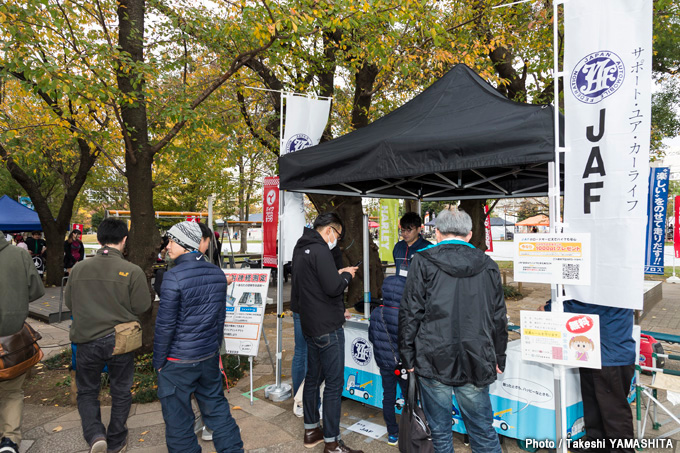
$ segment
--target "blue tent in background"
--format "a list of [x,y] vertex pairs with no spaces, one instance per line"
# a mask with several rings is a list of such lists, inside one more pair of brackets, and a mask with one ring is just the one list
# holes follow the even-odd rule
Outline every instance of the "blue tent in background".
[[34,211],[22,205],[5,194],[0,199],[0,230],[6,233],[11,232],[18,232],[33,231],[37,230],[42,231],[42,227],[37,213]]

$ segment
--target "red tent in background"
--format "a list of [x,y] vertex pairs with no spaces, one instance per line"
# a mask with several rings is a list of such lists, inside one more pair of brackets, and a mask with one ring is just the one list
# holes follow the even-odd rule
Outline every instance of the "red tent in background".
[[533,216],[515,224],[517,226],[546,226],[546,227],[550,225],[549,218],[548,216],[542,214],[538,214],[540,215]]

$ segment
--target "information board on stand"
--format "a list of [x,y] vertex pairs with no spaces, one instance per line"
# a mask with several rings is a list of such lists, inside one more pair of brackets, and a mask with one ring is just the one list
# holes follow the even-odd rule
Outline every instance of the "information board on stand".
[[225,275],[233,277],[233,283],[227,287],[226,312],[224,331],[225,346],[227,354],[247,356],[257,356],[262,332],[263,320],[271,269],[224,269]]

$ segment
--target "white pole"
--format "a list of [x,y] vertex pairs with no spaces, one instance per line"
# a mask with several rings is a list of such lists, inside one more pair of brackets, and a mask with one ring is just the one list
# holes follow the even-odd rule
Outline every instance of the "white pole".
[[252,406],[254,405],[253,396],[253,360],[252,356],[249,356],[249,364],[250,374],[249,372],[250,378],[250,405]]
[[[282,329],[283,307],[283,299],[282,295],[283,285],[282,275],[283,269],[283,257],[284,253],[282,235],[281,219],[284,214],[284,203],[285,191],[281,190],[279,193],[279,215],[277,236],[278,240],[277,267],[277,334],[276,365],[276,383],[265,388],[265,397],[270,399],[275,402],[285,401],[292,396],[292,388],[290,384],[281,384],[282,346]],[[280,143],[283,139],[283,102],[284,98],[282,95],[281,99],[280,122]]]
[[369,230],[368,226],[369,218],[367,211],[363,215],[363,270],[364,300],[364,317],[368,319],[370,316],[370,302],[371,298],[370,287],[370,276],[369,272],[370,268],[369,263]]
[[[555,161],[549,164],[549,208],[551,230],[555,233],[561,233],[560,206],[560,146],[559,139],[560,135],[559,120],[559,80],[562,75],[559,69],[559,53],[558,40],[559,12],[558,5],[563,1],[553,0],[553,75],[554,111],[554,133]],[[559,398],[555,403],[556,439],[558,450],[567,453],[567,446],[566,437],[567,427],[566,410],[567,406],[566,393],[566,369],[564,365],[558,365],[553,368],[554,372],[554,382]],[[563,312],[563,306],[562,285],[551,284],[552,311],[558,313]]]

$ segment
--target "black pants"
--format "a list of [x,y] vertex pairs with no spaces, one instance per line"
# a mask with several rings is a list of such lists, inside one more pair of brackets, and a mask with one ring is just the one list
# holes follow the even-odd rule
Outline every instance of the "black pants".
[[[81,417],[84,438],[90,446],[95,439],[102,437],[106,438],[110,450],[119,448],[126,442],[128,431],[126,424],[132,403],[132,398],[130,389],[133,382],[134,366],[134,352],[113,356],[112,354],[116,338],[112,334],[89,342],[77,344],[76,355],[76,380],[78,389],[77,400],[79,413]],[[101,421],[99,396],[101,383],[101,375],[104,365],[108,366],[112,404],[110,422],[107,430]]]
[[634,439],[632,411],[627,399],[634,373],[634,365],[625,365],[623,366],[603,366],[601,370],[595,369],[580,368],[580,376],[586,434],[588,439],[606,439],[607,448],[601,451],[616,453],[623,452],[632,453],[634,449],[615,449],[610,446],[609,439]]

